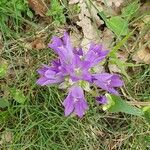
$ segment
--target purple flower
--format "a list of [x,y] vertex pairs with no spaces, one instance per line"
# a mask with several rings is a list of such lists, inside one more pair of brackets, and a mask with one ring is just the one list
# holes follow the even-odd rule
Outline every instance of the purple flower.
[[65,67],[65,66],[62,65],[59,59],[55,59],[57,60],[53,60],[51,63],[51,69],[57,73],[62,74],[62,76],[68,75],[67,72],[67,71]]
[[121,87],[123,85],[123,81],[121,80],[119,75],[115,74],[103,73],[99,74],[95,74],[93,75],[94,79],[94,83],[98,86],[107,91],[113,94],[118,95],[118,93],[115,88],[117,87]]
[[50,67],[45,65],[40,69],[38,71],[39,75],[40,73],[40,78],[38,79],[36,83],[42,86],[52,84],[59,83],[63,81],[64,79],[62,75],[61,74],[61,73],[55,71]]
[[[64,99],[63,105],[65,108],[65,115],[67,116],[74,112],[77,115],[81,118],[85,113],[85,112],[88,108],[87,102],[86,101],[84,97],[84,92],[82,88],[79,86],[82,86],[85,90],[85,83],[88,83],[89,86],[88,86],[91,91],[90,87],[89,83],[90,83],[94,84],[103,89],[113,94],[119,94],[116,90],[117,87],[121,87],[123,85],[123,81],[121,80],[119,75],[115,74],[104,73],[98,74],[92,74],[91,71],[95,70],[91,67],[94,67],[106,57],[108,53],[108,51],[103,49],[102,45],[94,44],[92,43],[87,53],[83,52],[82,48],[76,48],[72,47],[69,35],[65,32],[63,36],[63,37],[60,38],[55,36],[52,38],[52,43],[48,45],[51,48],[55,51],[59,58],[51,62],[51,66],[43,65],[43,67],[37,71],[40,75],[40,77],[37,81],[37,84],[42,85],[47,85],[59,83],[63,84],[66,87],[71,86],[69,89],[69,93],[65,100]],[[98,104],[106,104],[107,100],[105,96],[100,96],[96,98]]]
[[68,36],[67,32],[65,32],[63,37],[61,38],[59,38],[55,36],[52,38],[52,43],[47,45],[54,50],[59,56],[60,60],[63,65],[63,63],[67,64],[71,63],[74,56],[73,53],[73,47],[72,47],[69,35]]
[[82,118],[85,113],[85,112],[88,108],[87,102],[86,101],[84,97],[84,93],[82,88],[78,86],[75,86],[71,87],[71,88],[68,95],[65,100],[64,99],[63,105],[65,108],[65,116],[67,116],[71,114],[73,112],[81,118]]
[[62,67],[61,64],[60,60],[58,59],[54,60],[51,62],[51,69],[56,72],[56,73],[61,72]]
[[106,104],[108,101],[106,97],[107,96],[98,96],[100,97],[96,97],[96,100],[98,104]]
[[92,67],[96,65],[101,61],[107,56],[108,52],[107,50],[103,50],[103,49],[102,45],[94,44],[92,42],[88,51],[85,56],[85,60],[90,62],[90,67]]
[[68,74],[69,74],[71,79],[73,80],[71,81],[85,80],[90,82],[91,81],[91,77],[92,77],[89,71],[89,64],[90,66],[89,62],[82,60],[81,59],[78,55],[74,55],[74,57],[72,63],[72,64],[67,65],[66,69],[67,69]]

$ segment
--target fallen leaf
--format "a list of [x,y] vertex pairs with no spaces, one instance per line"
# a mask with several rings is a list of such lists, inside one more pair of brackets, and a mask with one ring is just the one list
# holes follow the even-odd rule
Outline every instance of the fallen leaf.
[[117,8],[118,7],[123,3],[123,0],[108,0],[110,1],[102,0],[98,0],[96,1],[101,1],[105,4],[110,7],[114,4]]
[[150,1],[146,1],[148,2],[144,2],[143,6],[142,4],[141,7],[139,9],[140,15],[139,16],[145,13],[145,12],[149,12],[150,8]]
[[32,43],[31,41],[31,47],[34,49],[38,49],[38,50],[46,48],[46,46],[44,42],[41,38],[39,38],[35,39]]
[[108,66],[111,73],[121,73],[121,71],[117,65],[115,64],[109,64],[109,66]]
[[36,14],[40,15],[41,17],[45,17],[46,15],[47,10],[48,12],[48,8],[46,4],[43,0],[28,0],[28,3],[32,10],[33,9],[34,10]]
[[145,49],[140,50],[137,52],[137,56],[139,59],[141,61],[147,64],[150,64],[150,50],[147,46]]
[[75,4],[79,2],[81,0],[69,0],[69,4]]
[[82,37],[82,33],[80,33],[80,31],[75,27],[70,28],[73,30],[71,30],[72,32],[70,34],[71,42],[74,47],[78,47],[81,43]]
[[81,27],[83,31],[83,35],[84,35],[83,39],[81,43],[81,46],[86,50],[88,49],[89,45],[91,42],[92,41],[96,42],[96,43],[101,41],[101,38],[100,33],[97,32],[96,28],[92,23],[91,19],[92,19],[86,4],[85,2],[80,3],[82,2],[79,3],[79,4],[81,11],[79,15],[79,20],[81,20],[77,22],[77,25]]
[[0,49],[4,48],[3,47],[3,45],[0,41]]
[[112,43],[113,43],[115,36],[111,30],[107,28],[105,28],[102,35],[103,35],[102,40],[102,42],[105,48],[109,50],[111,50],[113,47]]
[[8,143],[12,143],[12,132],[8,131],[6,131],[2,134],[1,139],[2,137],[1,143],[7,142]]
[[3,140],[0,140],[0,145],[4,144],[3,143]]
[[150,34],[149,29],[143,37],[142,37],[140,41],[137,45],[138,45],[138,49],[140,49],[136,52],[135,52],[132,58],[135,62],[136,60],[136,63],[141,63],[150,64],[150,44],[148,43],[148,39],[150,39],[150,35],[149,32]]

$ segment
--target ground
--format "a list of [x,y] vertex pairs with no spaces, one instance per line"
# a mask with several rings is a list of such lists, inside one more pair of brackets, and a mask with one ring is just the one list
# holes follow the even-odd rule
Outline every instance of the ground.
[[127,101],[140,109],[149,105],[150,97],[150,66],[149,68],[150,60],[149,31],[149,13],[150,4],[148,1],[128,0],[123,1],[121,0],[115,1],[99,0],[95,1],[89,0],[85,1],[79,0],[59,0],[46,1],[38,0],[11,0],[8,2],[5,0],[1,0],[0,5],[0,53],[1,57],[0,62],[0,138],[0,149],[5,150],[84,150],[146,150],[150,149],[150,127],[146,118],[123,113],[112,113],[102,110],[101,106],[96,105],[91,95],[87,93],[86,96],[90,106],[84,117],[81,119],[74,115],[67,117],[64,116],[64,110],[62,103],[66,95],[66,91],[59,89],[58,85],[42,87],[36,84],[38,78],[37,69],[43,64],[48,64],[52,59],[57,57],[52,50],[47,46],[53,35],[62,36],[63,32],[67,31],[70,35],[74,46],[80,45],[86,49],[89,42],[92,41],[103,44],[106,48],[110,50],[110,54],[106,61],[106,69],[110,72],[116,72],[123,76],[124,86],[120,89],[121,97],[124,101]]

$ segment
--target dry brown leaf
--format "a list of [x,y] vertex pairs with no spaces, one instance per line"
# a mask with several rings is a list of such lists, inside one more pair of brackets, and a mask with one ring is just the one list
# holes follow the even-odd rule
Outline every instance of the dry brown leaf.
[[1,143],[7,142],[8,143],[12,143],[12,132],[6,131],[2,134],[1,139],[2,137]]
[[107,6],[112,6],[113,4],[117,7],[119,7],[123,2],[123,0],[107,0],[109,1],[103,0],[96,0],[98,1],[102,1],[100,2],[106,3]]
[[137,46],[138,44],[138,51],[136,52],[135,53],[132,58],[135,62],[136,60],[136,63],[141,63],[150,64],[150,43],[149,45],[148,41],[150,38],[150,34],[148,33],[150,33],[148,30],[146,33],[141,39],[138,43]]
[[4,48],[3,47],[3,45],[0,41],[0,49]]
[[72,32],[70,34],[71,42],[74,47],[78,47],[81,43],[82,37],[82,33],[80,33],[80,31],[75,27],[70,28],[73,30],[71,30]]
[[145,49],[139,50],[137,53],[137,58],[138,56],[137,60],[138,59],[142,62],[147,63],[145,64],[150,64],[150,50],[147,46]]
[[111,73],[121,73],[121,71],[117,65],[115,64],[109,64],[108,66]]
[[4,144],[3,143],[3,140],[0,140],[0,145]]
[[145,15],[144,17],[133,24],[134,27],[137,27],[140,31],[145,28],[145,24],[149,24],[147,23],[150,22],[150,15]]
[[81,0],[69,0],[69,4],[75,4],[79,2]]
[[32,43],[31,41],[31,47],[34,49],[38,49],[38,50],[46,48],[46,46],[44,42],[41,38],[39,38],[35,39]]
[[45,0],[28,0],[28,3],[30,7],[34,10],[36,14],[40,15],[41,17],[45,17],[46,13],[48,10],[48,8],[45,2],[43,1]]
[[81,43],[81,46],[85,49],[87,49],[89,47],[89,43],[91,43],[91,41],[96,42],[100,42],[101,40],[100,36],[96,29],[92,23],[91,18],[90,20],[91,16],[88,9],[87,10],[87,6],[85,2],[80,2],[79,4],[81,11],[79,15],[79,20],[81,20],[77,22],[77,26],[78,25],[82,28],[84,37]]
[[114,40],[115,35],[114,35],[112,31],[107,28],[105,28],[102,35],[103,35],[102,40],[102,42],[105,48],[109,50],[111,50],[113,46],[112,44]]

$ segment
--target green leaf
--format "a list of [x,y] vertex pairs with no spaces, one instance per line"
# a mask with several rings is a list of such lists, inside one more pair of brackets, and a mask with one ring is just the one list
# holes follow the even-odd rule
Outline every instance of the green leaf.
[[58,0],[52,0],[51,3],[51,8],[47,11],[46,15],[48,16],[52,16],[53,20],[55,25],[59,25],[62,24],[66,22],[66,19],[64,13],[64,7],[60,4]]
[[143,108],[144,116],[149,123],[150,123],[150,106],[146,106]]
[[19,103],[23,104],[25,102],[26,98],[21,90],[14,88],[12,90],[11,88],[11,93],[14,100]]
[[111,58],[110,61],[111,64],[116,64],[121,71],[121,72],[128,80],[130,83],[130,77],[127,72],[126,70],[128,69],[126,68],[132,64],[129,65],[129,63],[123,61],[117,58]]
[[111,17],[109,20],[108,18],[106,24],[108,27],[109,28],[118,36],[125,35],[128,33],[128,21],[124,19],[119,16],[114,16],[116,17]]
[[125,101],[121,99],[121,97],[113,95],[111,95],[107,96],[108,99],[112,99],[110,100],[114,102],[114,104],[110,106],[108,110],[113,113],[121,112],[129,114],[138,116],[142,116],[143,114],[143,112],[139,109],[136,107],[130,105]]
[[126,7],[125,6],[122,10],[122,17],[127,17],[128,20],[130,20],[132,15],[139,9],[140,5],[138,2],[134,2],[132,3]]
[[0,108],[4,108],[9,106],[9,103],[6,99],[5,101],[2,97],[2,99],[0,99]]
[[26,9],[25,5],[21,2],[20,2],[16,3],[15,7],[16,5],[16,10],[20,10],[20,12],[23,11],[27,10]]

